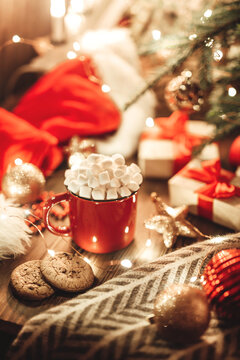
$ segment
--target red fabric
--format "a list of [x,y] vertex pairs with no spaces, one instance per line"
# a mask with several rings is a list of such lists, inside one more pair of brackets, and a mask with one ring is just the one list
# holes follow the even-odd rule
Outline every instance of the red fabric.
[[189,168],[187,167],[181,170],[180,174],[185,177],[192,178],[199,181],[207,183],[194,191],[199,194],[198,201],[198,214],[211,219],[212,219],[213,207],[213,198],[229,198],[233,196],[240,196],[240,188],[229,183],[235,174],[229,171],[221,169],[220,159],[213,159],[215,160],[204,161],[201,163],[202,167],[200,168]]
[[240,136],[238,136],[233,142],[230,148],[229,155],[229,160],[232,165],[239,166],[240,164]]
[[192,134],[187,131],[186,124],[189,119],[188,114],[185,112],[179,110],[174,112],[168,117],[155,118],[155,124],[157,125],[157,129],[146,131],[141,135],[141,140],[148,139],[168,139],[173,141],[174,149],[174,173],[178,172],[178,171],[190,161],[193,147],[200,145],[204,137]]
[[57,138],[42,130],[36,128],[23,119],[1,108],[0,109],[0,132],[1,136],[0,147],[0,180],[5,173],[9,165],[13,165],[16,158],[20,158],[25,162],[29,162],[39,167],[43,171],[44,175],[48,175],[59,165],[62,160],[62,152],[57,146],[58,142]]
[[89,58],[84,56],[77,59],[69,60],[61,64],[56,68],[42,77],[22,98],[18,105],[14,110],[15,114],[23,118],[38,128],[44,130],[57,137],[60,142],[64,142],[72,136],[76,134],[85,136],[102,134],[111,132],[117,129],[120,123],[120,112],[116,106],[110,98],[108,94],[102,92],[100,84],[90,81],[90,77],[96,77],[92,62]]
[[0,181],[7,169],[8,165],[14,163],[15,158],[20,158],[25,162],[33,163],[41,169],[45,175],[49,175],[62,161],[62,152],[60,149],[59,144],[68,140],[74,135],[86,136],[97,135],[111,132],[117,129],[120,123],[120,112],[107,94],[102,92],[100,82],[96,77],[92,63],[89,58],[83,56],[78,59],[66,61],[44,76],[24,95],[12,114],[0,107]]

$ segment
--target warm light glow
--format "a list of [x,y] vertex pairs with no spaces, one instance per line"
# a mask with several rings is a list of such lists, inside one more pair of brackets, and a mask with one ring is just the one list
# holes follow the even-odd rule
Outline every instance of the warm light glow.
[[220,61],[221,60],[223,56],[223,52],[220,50],[216,50],[213,55],[214,60],[216,61]]
[[211,9],[207,9],[204,13],[204,15],[207,19],[208,18],[212,16],[212,10]]
[[237,93],[237,90],[235,88],[231,87],[228,89],[228,94],[230,97],[234,97]]
[[0,215],[0,219],[3,220],[4,220],[8,217],[7,216],[5,213],[1,213]]
[[146,126],[149,127],[154,127],[154,119],[152,117],[148,117],[145,122]]
[[82,13],[84,10],[84,0],[71,0],[70,3],[71,10],[77,13]]
[[157,41],[158,40],[160,40],[161,36],[161,31],[157,30],[152,30],[152,35],[153,39]]
[[88,257],[83,257],[83,260],[89,264],[91,263],[90,259],[86,258]]
[[67,58],[69,59],[73,59],[77,57],[77,54],[73,51],[68,51],[67,54]]
[[123,259],[121,262],[121,264],[123,267],[130,268],[132,267],[132,262],[128,259]]
[[190,282],[194,283],[197,279],[197,276],[194,276],[190,278]]
[[128,233],[129,231],[129,227],[127,225],[125,228],[125,233]]
[[92,242],[96,243],[97,241],[97,237],[95,236],[92,237]]
[[30,215],[31,213],[32,212],[28,209],[25,209],[24,212],[26,215]]
[[64,17],[66,9],[65,6],[65,0],[51,0],[50,11],[51,16],[59,18]]
[[208,37],[206,41],[205,42],[205,46],[211,48],[213,46],[214,40],[214,39]]
[[190,35],[189,36],[189,40],[191,40],[191,41],[197,38],[197,34],[192,34]]
[[48,249],[47,251],[50,256],[54,257],[55,255],[55,251],[51,249]]
[[19,43],[21,40],[21,38],[17,35],[13,35],[12,40],[14,43]]
[[16,158],[14,162],[15,164],[16,165],[22,165],[23,163],[22,159],[18,158],[17,159]]
[[80,46],[79,42],[75,41],[73,44],[73,48],[75,51],[79,51],[80,50]]
[[185,77],[190,78],[192,77],[192,72],[189,70],[185,70],[183,73]]
[[[71,35],[77,35],[79,31],[83,21],[83,16],[75,13],[70,10],[66,15],[64,19],[65,24],[67,32]],[[74,50],[76,50],[75,47]]]
[[146,247],[150,247],[152,245],[152,241],[149,237],[146,241],[145,245]]
[[106,85],[108,84],[103,84],[102,86],[102,90],[105,94],[106,93],[110,92],[111,89],[110,86]]

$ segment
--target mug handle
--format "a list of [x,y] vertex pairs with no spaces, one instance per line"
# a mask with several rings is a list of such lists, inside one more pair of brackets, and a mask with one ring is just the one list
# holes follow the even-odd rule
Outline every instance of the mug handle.
[[47,229],[51,232],[56,235],[64,236],[68,236],[71,235],[71,231],[70,226],[55,226],[50,223],[50,219],[49,218],[52,207],[63,201],[69,201],[69,193],[67,192],[63,192],[65,193],[61,193],[57,194],[48,200],[46,202],[43,208],[43,220]]

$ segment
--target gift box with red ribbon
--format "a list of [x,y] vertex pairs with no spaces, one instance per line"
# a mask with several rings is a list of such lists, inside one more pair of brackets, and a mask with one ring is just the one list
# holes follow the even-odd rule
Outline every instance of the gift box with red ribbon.
[[[189,120],[188,113],[181,111],[175,111],[168,117],[155,118],[153,127],[146,127],[141,136],[140,139],[138,151],[138,162],[143,174],[145,177],[168,178],[177,172],[191,160],[193,147],[196,147],[213,134],[214,130],[214,126],[202,121],[193,121]],[[206,146],[198,156],[199,159],[203,160],[207,160],[219,157],[218,145],[214,143]]]
[[194,159],[187,164],[187,165],[168,181],[171,206],[188,205],[191,213],[202,216],[222,225],[238,231],[240,230],[240,178],[231,172],[221,168],[220,160],[216,159],[205,161]]

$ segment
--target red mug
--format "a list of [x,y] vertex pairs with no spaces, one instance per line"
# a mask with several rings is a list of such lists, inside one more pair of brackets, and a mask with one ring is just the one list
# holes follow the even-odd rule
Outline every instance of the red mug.
[[[114,200],[104,200],[98,201],[91,199],[82,198],[68,191],[63,193],[57,194],[47,201],[43,209],[43,218],[47,229],[55,235],[66,236],[71,236],[76,244],[83,249],[95,253],[109,253],[126,247],[133,239],[135,230],[137,206],[137,201],[138,191],[127,197]],[[52,207],[63,201],[69,201],[69,208],[70,226],[55,226],[50,223],[49,215]]]

